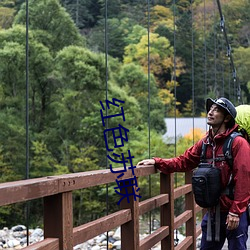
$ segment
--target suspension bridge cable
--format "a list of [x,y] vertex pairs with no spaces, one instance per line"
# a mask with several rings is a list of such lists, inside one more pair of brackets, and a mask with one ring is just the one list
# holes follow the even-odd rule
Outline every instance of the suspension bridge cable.
[[[219,12],[220,18],[220,27],[222,32],[223,32],[227,47],[227,57],[229,58],[230,62],[230,67],[231,65],[233,79],[234,85],[234,90],[235,90],[236,88],[236,91],[237,98],[239,103],[243,102],[242,101],[241,94],[241,88],[240,84],[237,80],[237,74],[233,59],[232,53],[231,46],[228,39],[226,27],[225,23],[225,19],[223,15],[221,6],[220,1],[221,0],[216,0]],[[236,87],[237,82],[238,82],[237,90]]]
[[193,126],[193,145],[195,141],[194,126],[195,109],[194,102],[195,104],[195,97],[194,80],[194,31],[193,22],[194,18],[193,9],[193,0],[191,0],[191,33],[192,47],[191,51],[192,55],[192,63],[191,61],[192,67],[191,75],[192,85],[192,106]]
[[76,0],[76,25],[78,29],[79,27],[79,0]]
[[173,22],[174,26],[173,39],[174,52],[173,57],[173,72],[174,90],[174,95],[175,99],[174,104],[175,124],[175,157],[177,152],[176,146],[177,142],[177,140],[176,142],[177,132],[176,120],[177,112],[176,100],[177,94],[176,77],[176,4],[175,0],[173,0]]
[[215,5],[215,0],[213,1],[214,13],[214,31],[213,29],[214,35],[214,87],[215,93],[218,92],[217,75],[217,60],[216,62],[217,58],[217,39],[216,24],[215,26],[216,20],[215,7],[216,3]]
[[[25,178],[28,179],[29,179],[29,0],[26,0],[26,45],[25,49],[26,57],[26,119],[25,124],[26,122],[26,174]],[[27,234],[26,232],[27,245],[29,245],[29,217],[30,203],[28,202],[26,202],[25,210],[26,216],[26,226]]]
[[207,52],[206,35],[206,0],[204,0],[204,7],[203,5],[204,13],[204,88],[205,92],[204,93],[206,98],[207,96]]
[[[105,45],[104,43],[105,49],[105,83],[106,89],[105,93],[106,97],[106,100],[108,100],[108,81],[109,77],[108,72],[108,21],[107,23],[108,17],[108,0],[105,0],[105,14],[104,31],[105,29],[104,39]],[[110,214],[109,213],[109,189],[108,191],[109,186],[107,182],[106,187],[106,215]],[[109,242],[108,239],[108,231],[106,232],[107,236],[107,244],[106,246],[108,250],[108,247]],[[108,157],[106,157],[106,169],[108,169]],[[108,118],[105,125],[106,127],[104,128],[108,129]],[[106,116],[108,116],[108,108],[105,109]],[[106,147],[106,156],[108,155],[108,151]]]
[[[173,60],[174,67],[173,68],[173,72],[174,90],[174,98],[175,96],[174,106],[175,120],[174,118],[175,124],[175,157],[177,154],[177,118],[177,106],[176,102],[177,94],[176,74],[176,4],[175,0],[173,0],[173,23],[174,27],[173,38],[173,45],[174,49]],[[177,228],[175,232],[176,234],[176,236],[175,240],[177,246],[179,241],[178,237]],[[177,188],[177,173],[175,173],[175,185]]]
[[[147,26],[148,38],[147,36],[148,42],[148,158],[152,157],[151,156],[151,150],[150,146],[151,142],[150,137],[151,136],[150,131],[151,124],[150,113],[150,0],[148,0],[147,3],[147,13],[148,11],[147,20]],[[149,213],[149,233],[151,233],[152,221],[151,214],[152,216],[151,210]],[[149,193],[149,197],[151,197],[151,175],[148,176]]]

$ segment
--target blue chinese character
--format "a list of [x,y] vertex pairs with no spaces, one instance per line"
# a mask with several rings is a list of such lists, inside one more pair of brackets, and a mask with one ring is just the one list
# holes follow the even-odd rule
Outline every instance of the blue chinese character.
[[[105,126],[105,124],[104,119],[113,117],[117,116],[121,116],[123,117],[123,121],[125,121],[125,119],[123,107],[121,107],[121,113],[112,115],[103,116],[103,111],[101,110],[105,110],[104,106],[101,100],[100,103],[102,107],[102,109],[100,109],[100,111],[102,119],[103,126]],[[108,109],[110,109],[110,105],[108,104],[111,104],[117,107],[119,107],[119,104],[116,104],[116,101],[122,103],[124,103],[124,101],[119,100],[115,98],[111,99],[114,101],[112,102],[111,102],[108,100],[106,100],[106,104]]]
[[[112,131],[112,133],[115,145],[114,148],[121,147],[125,146],[124,145],[123,141],[128,141],[127,131],[128,133],[129,131],[130,130],[126,128],[119,124],[119,127],[113,128],[108,129],[104,130],[104,136],[106,147],[108,151],[113,151],[113,149],[110,149],[108,146],[108,138],[106,136],[106,132],[111,131]],[[117,143],[117,139],[120,138],[121,142],[121,143],[119,146]],[[115,131],[116,130],[120,131],[119,132],[119,136],[116,136]],[[122,129],[124,130],[125,136],[124,138],[122,135]]]
[[[121,181],[116,180],[118,187],[113,188],[116,189],[120,188],[120,191],[124,189],[125,191],[125,193],[121,193],[116,190],[114,191],[118,194],[122,196],[122,197],[118,202],[117,204],[119,205],[121,201],[125,198],[127,198],[128,203],[130,203],[129,198],[129,196],[133,196],[135,201],[136,201],[136,197],[141,198],[141,196],[136,194],[140,189],[137,184],[137,179],[135,175],[133,178],[126,179],[124,180],[119,180]],[[131,193],[128,192],[128,187],[133,187]],[[134,189],[137,188],[136,190]],[[121,184],[123,185],[120,185]]]
[[[110,164],[110,169],[112,173],[123,173],[127,171],[127,168],[126,164],[128,161],[129,160],[125,160],[124,154],[122,153],[121,152],[122,160],[120,161],[113,159],[108,155],[106,156],[112,161],[118,163],[123,163],[123,165],[124,169],[122,170],[116,170],[116,171],[112,169],[112,164]],[[128,154],[129,156],[125,158],[128,159],[129,159],[130,163],[130,167],[128,167],[128,169],[131,169],[134,176],[134,168],[136,168],[136,166],[133,166],[132,159],[133,158],[135,157],[133,156],[131,156],[130,150],[128,150]],[[114,156],[120,157],[120,155],[113,153]],[[119,178],[125,174],[122,174],[117,177]]]

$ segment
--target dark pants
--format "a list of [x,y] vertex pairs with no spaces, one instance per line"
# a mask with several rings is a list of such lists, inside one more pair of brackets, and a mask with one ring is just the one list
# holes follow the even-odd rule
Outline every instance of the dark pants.
[[202,221],[201,225],[202,229],[202,233],[201,246],[200,250],[221,250],[225,242],[226,237],[228,241],[228,249],[231,250],[246,250],[247,248],[246,244],[248,237],[248,225],[247,212],[246,212],[241,215],[240,220],[239,226],[236,229],[232,230],[227,230],[226,222],[227,214],[229,213],[221,213],[220,216],[220,240],[219,242],[215,241],[215,223],[214,219],[215,219],[213,215],[211,216],[212,232],[212,241],[206,241],[207,231],[207,216],[208,218],[207,212],[205,215]]

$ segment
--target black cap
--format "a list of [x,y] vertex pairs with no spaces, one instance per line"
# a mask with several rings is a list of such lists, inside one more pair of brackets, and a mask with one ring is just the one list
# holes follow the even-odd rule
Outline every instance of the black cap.
[[219,106],[225,110],[231,115],[234,120],[235,120],[237,113],[237,112],[234,105],[227,99],[223,97],[221,97],[221,98],[213,100],[214,99],[208,98],[206,101],[206,105],[207,113],[208,113],[212,105],[215,104]]

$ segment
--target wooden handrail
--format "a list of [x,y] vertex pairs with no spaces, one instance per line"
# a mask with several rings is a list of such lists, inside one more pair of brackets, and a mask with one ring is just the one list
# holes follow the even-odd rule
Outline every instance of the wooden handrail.
[[[99,170],[69,174],[39,178],[9,182],[0,184],[0,206],[41,198],[65,192],[82,189],[109,183],[115,182],[117,176],[109,171],[111,170],[104,169],[106,170]],[[155,167],[151,166],[145,166],[143,167],[138,167],[134,169],[135,175],[138,177],[151,175],[156,173]],[[124,172],[124,176],[118,179],[123,180],[133,177],[132,171]],[[124,168],[117,168],[117,170],[121,170]]]
[[[125,198],[121,202],[120,211],[108,215],[101,218],[73,228],[73,212],[72,191],[110,183],[116,182],[116,175],[107,170],[100,170],[30,179],[4,183],[0,184],[0,206],[22,202],[40,198],[44,199],[44,240],[22,249],[53,250],[72,250],[74,246],[115,228],[121,226],[121,239],[122,249],[137,250],[146,250],[154,246],[157,242],[161,241],[161,250],[174,249],[174,230],[185,224],[187,229],[186,238],[175,249],[196,249],[196,238],[201,233],[200,226],[196,227],[196,213],[200,212],[201,208],[196,205],[193,198],[192,189],[190,179],[191,173],[186,173],[186,184],[175,189],[173,184],[173,174],[167,175],[160,173],[160,194],[156,196],[140,202],[131,196],[129,204]],[[139,216],[151,211],[159,206],[161,213],[161,226],[154,232],[141,240],[139,238]],[[148,176],[157,173],[156,169],[152,166],[139,166],[133,170],[136,177]],[[174,216],[174,200],[181,196],[185,196],[185,202],[186,210],[176,218]],[[132,171],[128,171],[118,180],[125,180],[133,177]]]

